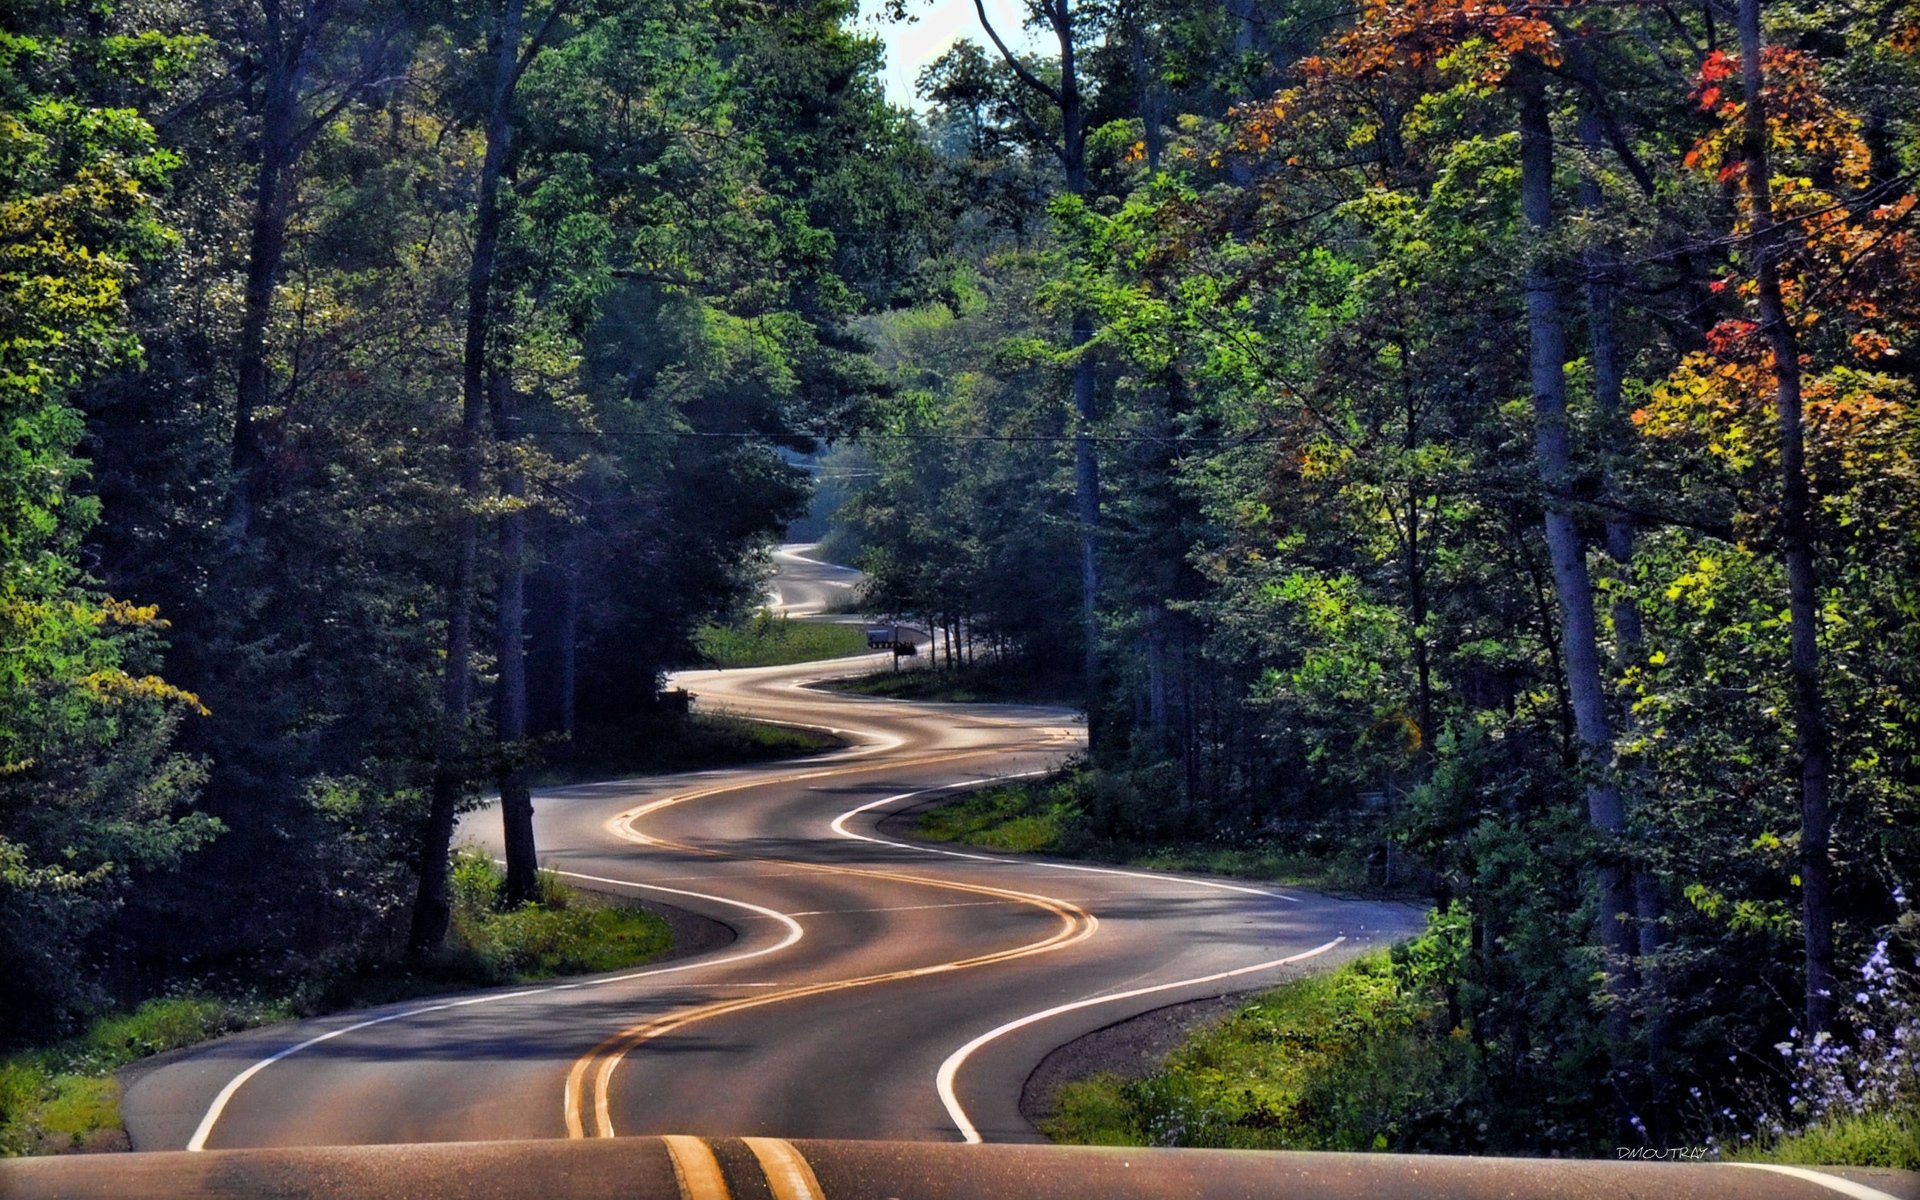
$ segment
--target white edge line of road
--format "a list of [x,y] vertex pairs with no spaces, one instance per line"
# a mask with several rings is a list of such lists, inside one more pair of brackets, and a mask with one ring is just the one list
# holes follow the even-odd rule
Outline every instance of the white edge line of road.
[[1199,887],[1258,896],[1295,904],[1303,902],[1296,897],[1268,890],[1181,875],[1025,859],[956,851],[935,847],[898,842],[853,832],[845,827],[845,822],[854,817],[892,803],[932,793],[1049,774],[1049,769],[981,778],[893,795],[852,809],[835,818],[830,827],[839,836],[892,847],[957,858],[1033,868],[1098,874],[1179,883]]
[[[1288,957],[1225,972],[1111,994],[1065,1004],[1010,1021],[971,1040],[942,1063],[935,1080],[942,1102],[967,1144],[982,1144],[984,1140],[958,1101],[955,1086],[958,1071],[970,1055],[984,1045],[1015,1030],[1070,1011],[1162,991],[1203,984],[1293,963],[1327,952],[1347,939],[1340,937],[1310,950]],[[1046,771],[1033,771],[971,780],[894,795],[849,810],[831,822],[832,831],[844,837],[899,848],[964,859],[1172,881],[1263,896],[1298,903],[1297,898],[1263,890],[1166,874],[1033,861],[962,852],[888,840],[848,831],[844,823],[851,818],[892,803],[935,792],[953,790],[1008,779],[1027,778],[1050,773]],[[1892,1195],[1858,1182],[1801,1167],[1761,1163],[1728,1163],[1719,1165],[1768,1171],[1809,1182],[1855,1200],[1898,1200]]]
[[[960,1068],[977,1049],[1008,1033],[1064,1013],[1103,1004],[1270,970],[1323,954],[1348,940],[1342,935],[1312,949],[1289,956],[1236,969],[1099,996],[1056,1006],[1009,1021],[973,1039],[945,1059],[936,1075],[936,1089],[949,1116],[967,1144],[981,1144],[984,1140],[958,1100],[954,1084]],[[1036,868],[1075,871],[1186,884],[1298,903],[1298,898],[1271,891],[1169,874],[1034,861],[962,852],[889,840],[849,831],[844,823],[851,818],[892,803],[935,792],[948,791],[1007,779],[1026,778],[1050,773],[1044,770],[975,779],[897,794],[852,809],[835,818],[829,828],[842,837],[898,848],[965,859]]]
[[420,1006],[362,1021],[309,1038],[252,1064],[229,1081],[214,1099],[185,1148],[189,1152],[205,1151],[206,1143],[228,1104],[243,1085],[268,1067],[312,1047],[350,1033],[383,1024],[442,1011],[498,1001],[616,983],[752,959],[790,947],[804,937],[804,928],[788,914],[743,901],[682,889],[555,870],[555,874],[588,881],[666,893],[710,901],[747,910],[779,921],[787,926],[787,934],[780,942],[760,949],[714,959],[702,958],[691,962],[604,978],[487,995]]
[[1857,1182],[1811,1169],[1780,1164],[1735,1162],[1718,1164],[1722,1166],[1760,1170],[1783,1175],[1811,1183],[1856,1200],[1898,1200],[1893,1195]]
[[1060,1005],[1010,1021],[980,1035],[957,1050],[941,1064],[936,1077],[937,1090],[950,1118],[967,1144],[983,1144],[984,1139],[965,1113],[954,1090],[958,1070],[976,1050],[1001,1036],[1046,1019],[1075,1010],[1160,992],[1208,983],[1267,970],[1311,958],[1329,951],[1347,940],[1342,935],[1312,949],[1289,956],[1228,971],[1105,995]]

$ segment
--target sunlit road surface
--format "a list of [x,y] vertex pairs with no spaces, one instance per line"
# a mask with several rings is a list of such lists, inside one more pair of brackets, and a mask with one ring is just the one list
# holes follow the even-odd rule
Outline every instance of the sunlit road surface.
[[863,577],[859,571],[811,557],[815,547],[808,543],[782,545],[772,554],[776,572],[767,599],[767,608],[772,612],[794,618],[830,617],[852,623],[861,619],[850,610],[858,598],[857,589]]
[[[0,1169],[0,1194],[118,1194],[600,1195],[602,1182],[624,1196],[1327,1195],[1781,1195],[1920,1195],[1903,1176],[1866,1183],[1715,1166],[1663,1163],[1491,1165],[1462,1175],[1462,1160],[1083,1151],[956,1144],[1042,1142],[1018,1109],[1023,1083],[1053,1048],[1130,1016],[1176,1002],[1251,989],[1385,945],[1419,927],[1414,906],[1328,898],[1290,888],[1014,858],[915,844],[880,826],[884,817],[953,789],[1046,770],[1083,745],[1084,725],[1068,710],[1026,706],[905,703],[838,695],[807,684],[884,667],[883,654],[835,662],[679,675],[701,707],[833,730],[848,747],[784,764],[548,790],[535,798],[542,864],[583,887],[670,904],[732,928],[730,944],[630,971],[425,1000],[248,1032],[207,1045],[134,1077],[122,1105],[136,1151],[198,1151]],[[483,808],[462,822],[463,841],[496,849],[498,812]],[[221,1150],[381,1145],[387,1151],[228,1155]],[[829,606],[790,575],[774,581],[784,603]],[[401,1144],[503,1142],[546,1138],[516,1148]],[[121,1190],[87,1191],[100,1171],[111,1171]]]

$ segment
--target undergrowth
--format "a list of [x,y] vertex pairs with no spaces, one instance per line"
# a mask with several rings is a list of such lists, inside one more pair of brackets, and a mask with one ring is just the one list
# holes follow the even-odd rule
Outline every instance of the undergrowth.
[[709,625],[698,631],[695,641],[705,663],[722,668],[742,668],[780,665],[838,658],[869,652],[865,634],[860,627],[835,623],[795,620],[762,610],[748,621],[730,626]]
[[1331,973],[1309,976],[1266,993],[1228,1018],[1191,1036],[1157,1071],[1136,1080],[1109,1074],[1066,1085],[1056,1097],[1054,1114],[1042,1127],[1055,1141],[1107,1145],[1380,1151],[1463,1147],[1475,1131],[1451,1129],[1460,1118],[1456,1098],[1471,1089],[1471,1047],[1444,1019],[1445,1007],[1432,983],[1437,961],[1458,951],[1460,929],[1438,919],[1426,935],[1395,951],[1362,957]]
[[444,949],[427,961],[379,963],[354,972],[317,972],[284,999],[185,994],[150,1000],[129,1011],[98,1017],[81,1037],[0,1058],[0,1157],[122,1148],[120,1085],[114,1073],[138,1060],[262,1024],[469,988],[621,969],[652,959],[669,948],[673,935],[663,919],[645,910],[601,904],[543,872],[537,901],[510,909],[501,900],[505,881],[497,865],[481,854],[461,851],[452,868],[452,922]]
[[1130,794],[1141,789],[1095,772],[1068,772],[1041,780],[1009,784],[971,793],[928,809],[919,816],[915,832],[924,837],[1002,851],[1039,853],[1169,871],[1249,878],[1338,893],[1401,897],[1423,895],[1423,880],[1407,872],[1388,886],[1377,857],[1338,839],[1269,837],[1256,834],[1208,839],[1169,835],[1152,839],[1099,833],[1101,809],[1146,809],[1153,805],[1154,796]]

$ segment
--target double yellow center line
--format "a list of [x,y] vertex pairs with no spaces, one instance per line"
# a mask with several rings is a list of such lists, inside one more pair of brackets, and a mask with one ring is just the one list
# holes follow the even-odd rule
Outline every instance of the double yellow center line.
[[[690,1006],[639,1022],[610,1036],[573,1064],[565,1083],[564,1121],[571,1138],[616,1136],[611,1117],[611,1080],[622,1059],[645,1042],[705,1019],[800,998],[967,969],[1063,949],[1091,937],[1099,925],[1096,916],[1075,904],[1050,897],[976,884],[877,870],[859,869],[781,859],[756,857],[738,859],[824,874],[855,876],[976,894],[1038,907],[1054,915],[1060,923],[1050,936],[1021,946],[949,961],[794,987],[772,993]],[[663,840],[638,832],[633,821],[669,806],[725,792],[861,771],[926,765],[1002,751],[974,750],[907,761],[894,761],[712,787],[662,799],[623,813],[609,824],[625,839],[678,851],[719,857],[721,852]],[[686,1181],[704,1174],[698,1153],[689,1147],[684,1150],[695,1167],[689,1168],[676,1153],[676,1169]],[[782,1162],[797,1162],[808,1180],[812,1174],[789,1146],[790,1160],[763,1146],[754,1149],[764,1166],[770,1154]],[[774,1144],[772,1139],[746,1139],[749,1146]],[[590,1107],[593,1115],[593,1133],[588,1132],[586,1116]],[[794,1190],[796,1200],[810,1193]]]
[[[753,1155],[775,1200],[825,1200],[824,1193],[810,1165],[795,1147],[780,1138],[746,1137],[741,1140]],[[721,1166],[710,1145],[704,1139],[682,1135],[669,1135],[662,1139],[667,1149],[682,1200],[731,1200],[731,1193]]]

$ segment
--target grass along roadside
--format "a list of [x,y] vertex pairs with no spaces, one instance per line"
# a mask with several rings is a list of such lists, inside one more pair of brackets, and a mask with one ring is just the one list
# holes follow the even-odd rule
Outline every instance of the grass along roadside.
[[0,1157],[125,1148],[119,1113],[120,1088],[113,1072],[142,1058],[296,1015],[286,1002],[182,995],[149,1000],[131,1011],[98,1018],[84,1035],[49,1047],[17,1052],[0,1060]]
[[710,665],[722,668],[763,667],[832,659],[869,652],[864,632],[859,626],[791,619],[762,610],[748,621],[731,626],[707,625],[696,634],[696,644],[703,659]]
[[1217,842],[1174,839],[1148,841],[1100,836],[1098,814],[1103,807],[1144,809],[1143,798],[1126,793],[1134,784],[1097,773],[1070,770],[1054,776],[972,792],[921,811],[914,828],[920,837],[1010,852],[1037,853],[1165,871],[1253,879],[1327,892],[1388,898],[1426,898],[1418,887],[1384,887],[1367,855],[1351,846],[1326,841],[1301,849],[1254,837]]
[[[1224,1019],[1192,1032],[1154,1071],[1135,1079],[1109,1073],[1067,1083],[1054,1094],[1052,1114],[1040,1126],[1056,1142],[1076,1144],[1421,1153],[1520,1153],[1532,1148],[1502,1144],[1485,1111],[1484,1087],[1469,1034],[1449,1025],[1442,987],[1464,940],[1464,923],[1434,917],[1426,934],[1392,950],[1358,959],[1329,974],[1307,976],[1265,993]],[[1733,1138],[1711,1139],[1701,1149],[1725,1161],[1920,1169],[1920,1114],[1910,1108],[1844,1114],[1745,1144]],[[1567,1144],[1556,1149],[1572,1156],[1612,1157],[1610,1146]]]
[[827,732],[758,721],[724,712],[700,712],[687,716],[664,712],[656,718],[614,726],[582,728],[568,756],[545,764],[534,771],[534,787],[553,787],[637,776],[719,768],[813,754],[840,747],[847,743]]
[[1458,1098],[1471,1088],[1471,1046],[1443,1025],[1445,1006],[1431,982],[1435,958],[1452,952],[1457,930],[1438,928],[1392,951],[1367,955],[1326,974],[1312,974],[1272,990],[1225,1018],[1195,1032],[1152,1073],[1133,1080],[1108,1073],[1062,1086],[1042,1130],[1059,1142],[1113,1145],[1374,1151],[1469,1149],[1474,1132],[1453,1129],[1460,1116]]
[[918,665],[918,659],[908,659],[899,670],[885,669],[865,675],[824,681],[814,685],[824,690],[895,699],[963,703],[1018,703],[1074,706],[1081,702],[1073,683],[1050,671],[1011,664],[994,663],[949,667]]
[[471,988],[622,969],[656,958],[670,948],[673,937],[664,919],[649,911],[602,902],[543,873],[539,901],[508,910],[500,904],[503,876],[490,858],[463,851],[454,863],[452,923],[445,949],[427,962],[389,964],[354,974],[312,981],[292,998],[223,997],[209,994],[186,994],[150,1000],[127,1012],[102,1016],[81,1036],[51,1046],[20,1051],[0,1059],[0,1156],[124,1149],[117,1071],[142,1059],[264,1024]]

